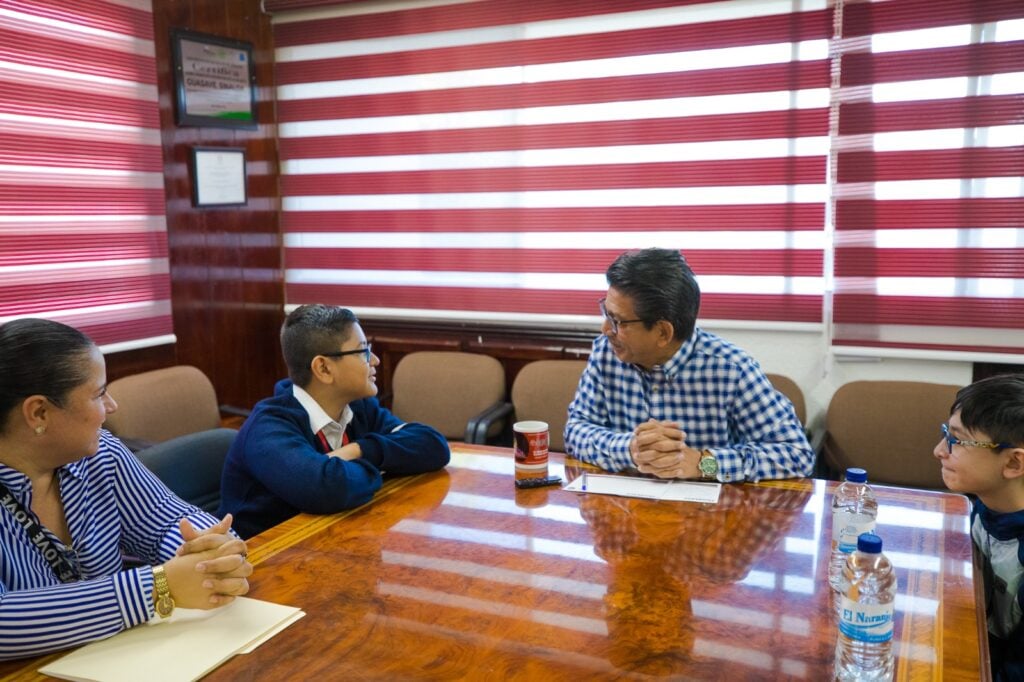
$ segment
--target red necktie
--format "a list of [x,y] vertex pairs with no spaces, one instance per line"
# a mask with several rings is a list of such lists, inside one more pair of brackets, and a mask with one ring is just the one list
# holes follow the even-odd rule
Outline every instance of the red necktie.
[[[316,434],[326,454],[333,450],[330,445],[322,429]],[[349,443],[349,439],[347,435],[347,430],[344,430],[342,436],[342,440],[341,445],[343,446]]]

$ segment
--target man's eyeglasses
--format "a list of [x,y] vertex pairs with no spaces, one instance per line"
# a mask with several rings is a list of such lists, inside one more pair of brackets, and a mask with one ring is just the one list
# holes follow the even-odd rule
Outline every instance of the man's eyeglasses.
[[353,350],[324,353],[319,354],[328,357],[341,357],[349,355],[353,355],[362,354],[366,363],[370,365],[372,352],[371,349],[373,345],[368,343],[365,347]]
[[1014,447],[1010,444],[1006,443],[997,443],[958,439],[949,433],[948,425],[944,423],[941,427],[942,434],[947,443],[948,449],[951,455],[953,445],[961,445],[967,447],[979,447],[994,450]]
[[605,305],[605,298],[601,298],[598,302],[601,315],[607,320],[610,325],[611,329],[613,335],[618,333],[620,326],[638,322],[644,322],[644,319],[618,320],[608,314]]

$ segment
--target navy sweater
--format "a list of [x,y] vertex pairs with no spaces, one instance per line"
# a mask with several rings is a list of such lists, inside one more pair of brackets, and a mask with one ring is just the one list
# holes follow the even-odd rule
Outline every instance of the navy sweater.
[[347,429],[348,439],[361,445],[362,457],[352,461],[326,456],[310,426],[308,413],[294,397],[291,380],[281,380],[275,387],[274,395],[258,403],[240,430],[226,458],[222,478],[220,516],[230,512],[234,515],[234,529],[246,539],[299,513],[329,514],[361,505],[369,501],[382,484],[382,474],[416,474],[441,469],[448,463],[450,454],[446,439],[432,427],[416,423],[403,423],[371,397],[350,403],[353,418]]

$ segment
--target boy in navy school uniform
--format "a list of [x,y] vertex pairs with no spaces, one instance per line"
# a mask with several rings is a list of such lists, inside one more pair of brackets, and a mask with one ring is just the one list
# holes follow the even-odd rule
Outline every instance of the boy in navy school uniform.
[[943,480],[950,490],[975,496],[971,517],[972,539],[984,557],[986,604],[993,679],[999,682],[1024,679],[1024,591],[1021,584],[1024,573],[1024,374],[997,376],[975,382],[958,392],[947,424],[943,425],[943,438],[936,446],[933,453],[941,463]]

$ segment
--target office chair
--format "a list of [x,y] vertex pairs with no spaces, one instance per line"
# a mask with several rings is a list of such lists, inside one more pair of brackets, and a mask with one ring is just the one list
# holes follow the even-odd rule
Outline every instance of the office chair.
[[220,410],[213,385],[202,371],[192,366],[180,365],[127,376],[110,382],[108,392],[118,404],[118,409],[107,417],[105,426],[135,450],[190,433],[218,428],[221,424]]
[[223,463],[238,431],[227,428],[214,428],[170,439],[139,451],[136,457],[169,488],[184,500],[210,513],[215,513],[219,506]]
[[765,374],[775,389],[789,399],[793,406],[800,423],[806,427],[806,402],[802,391],[798,385],[793,380],[786,376],[779,374]]
[[940,466],[932,453],[940,437],[940,426],[947,418],[959,386],[907,381],[856,381],[841,386],[831,399],[826,416],[826,434],[819,458],[826,467],[828,475],[838,479],[849,466],[857,466],[867,470],[869,481],[894,485],[944,489]]
[[451,351],[418,351],[403,356],[395,368],[392,379],[392,412],[402,420],[422,423],[432,426],[448,439],[481,444],[501,433],[505,418],[511,411],[511,405],[505,401],[505,373],[502,364],[495,358],[481,354]]
[[564,432],[569,404],[574,398],[581,374],[586,364],[586,360],[538,360],[525,365],[517,375],[513,383],[511,395],[516,421],[527,420],[539,420],[549,423],[549,449],[558,452],[564,451]]

